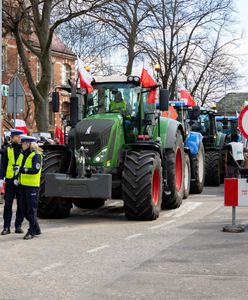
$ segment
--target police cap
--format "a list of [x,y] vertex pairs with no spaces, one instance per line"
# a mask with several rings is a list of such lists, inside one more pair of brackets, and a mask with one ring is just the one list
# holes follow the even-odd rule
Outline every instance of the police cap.
[[10,135],[13,136],[18,135],[22,135],[24,132],[22,130],[16,129],[11,129],[10,131]]
[[38,140],[34,137],[32,136],[28,136],[26,135],[21,137],[21,142],[25,142],[32,143],[30,142],[35,142]]

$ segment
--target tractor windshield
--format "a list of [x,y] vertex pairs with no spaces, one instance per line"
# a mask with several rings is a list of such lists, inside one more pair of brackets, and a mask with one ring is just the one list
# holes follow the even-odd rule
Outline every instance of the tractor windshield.
[[138,113],[138,95],[140,92],[140,87],[132,83],[123,83],[117,82],[119,83],[103,83],[94,85],[94,89],[92,94],[87,94],[87,115],[91,115],[103,113],[119,112],[125,115],[134,116]]
[[198,119],[199,120],[194,120],[192,126],[192,130],[195,131],[200,132],[203,136],[210,135],[210,126],[209,115],[207,114],[201,114]]

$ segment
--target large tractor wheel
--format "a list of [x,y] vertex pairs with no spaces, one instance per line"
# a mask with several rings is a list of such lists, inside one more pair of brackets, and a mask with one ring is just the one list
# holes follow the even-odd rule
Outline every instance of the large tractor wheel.
[[95,209],[99,208],[103,206],[105,202],[105,199],[90,199],[86,198],[88,199],[79,199],[73,200],[73,204],[77,207],[79,208],[90,209]]
[[59,150],[54,151],[49,151],[44,153],[43,167],[42,171],[41,180],[41,184],[39,201],[38,210],[38,217],[43,218],[51,219],[60,218],[65,218],[69,216],[72,205],[71,201],[69,199],[57,197],[45,197],[44,192],[45,194],[45,184],[44,175],[47,173],[56,173],[63,172],[64,167],[66,159],[66,152]]
[[162,169],[160,157],[158,153],[150,151],[130,151],[126,156],[123,173],[123,181],[122,188],[123,192],[124,210],[127,218],[133,220],[153,220],[158,217],[161,209],[162,187]]
[[205,154],[205,185],[208,186],[219,186],[220,184],[220,155],[219,151],[210,151]]
[[184,151],[182,134],[178,130],[175,143],[175,148],[171,149],[166,152],[166,161],[167,183],[169,192],[163,191],[162,202],[162,209],[173,209],[177,208],[181,205],[184,193],[184,169],[185,171],[184,162]]
[[191,170],[190,159],[188,154],[185,154],[185,165],[184,182],[184,190],[183,199],[187,199],[189,195],[191,184]]
[[192,167],[195,169],[191,171],[193,171],[195,176],[195,180],[191,182],[191,184],[190,193],[199,194],[203,191],[204,184],[205,180],[205,153],[203,144],[201,143],[197,156],[193,162]]

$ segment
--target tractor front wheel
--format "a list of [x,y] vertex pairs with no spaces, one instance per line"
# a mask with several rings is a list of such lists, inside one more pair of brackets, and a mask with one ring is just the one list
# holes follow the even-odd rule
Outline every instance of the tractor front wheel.
[[166,158],[165,163],[166,161],[167,185],[167,189],[163,193],[162,205],[162,209],[173,209],[177,208],[181,205],[184,193],[184,174],[185,170],[184,163],[184,154],[183,139],[182,135],[180,131],[178,131],[176,136],[175,145],[174,149],[167,150],[165,154]]
[[191,184],[191,170],[190,159],[188,154],[185,154],[185,166],[184,183],[184,192],[183,199],[187,199],[189,195]]
[[219,186],[220,184],[220,171],[221,173],[220,166],[220,155],[219,151],[210,151],[205,153],[205,185],[208,186]]
[[162,169],[160,157],[158,153],[150,151],[130,151],[126,156],[124,167],[122,188],[123,192],[124,210],[127,218],[133,220],[153,220],[158,217],[161,209],[162,187]]
[[72,205],[70,199],[63,198],[59,197],[45,197],[45,173],[63,173],[66,160],[66,152],[59,150],[54,151],[48,151],[44,153],[43,167],[41,176],[41,180],[40,193],[38,207],[38,218],[54,219],[59,218],[57,219],[65,218],[69,216]]
[[204,167],[205,161],[205,153],[203,144],[201,143],[198,153],[192,164],[193,171],[195,180],[191,182],[190,194],[191,193],[198,194],[202,192],[204,186],[205,176],[205,165]]

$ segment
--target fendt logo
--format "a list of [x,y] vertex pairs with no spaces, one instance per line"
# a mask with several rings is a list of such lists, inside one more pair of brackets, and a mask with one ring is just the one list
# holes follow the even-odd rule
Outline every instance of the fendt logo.
[[88,127],[85,133],[85,134],[89,135],[91,133],[92,125]]

